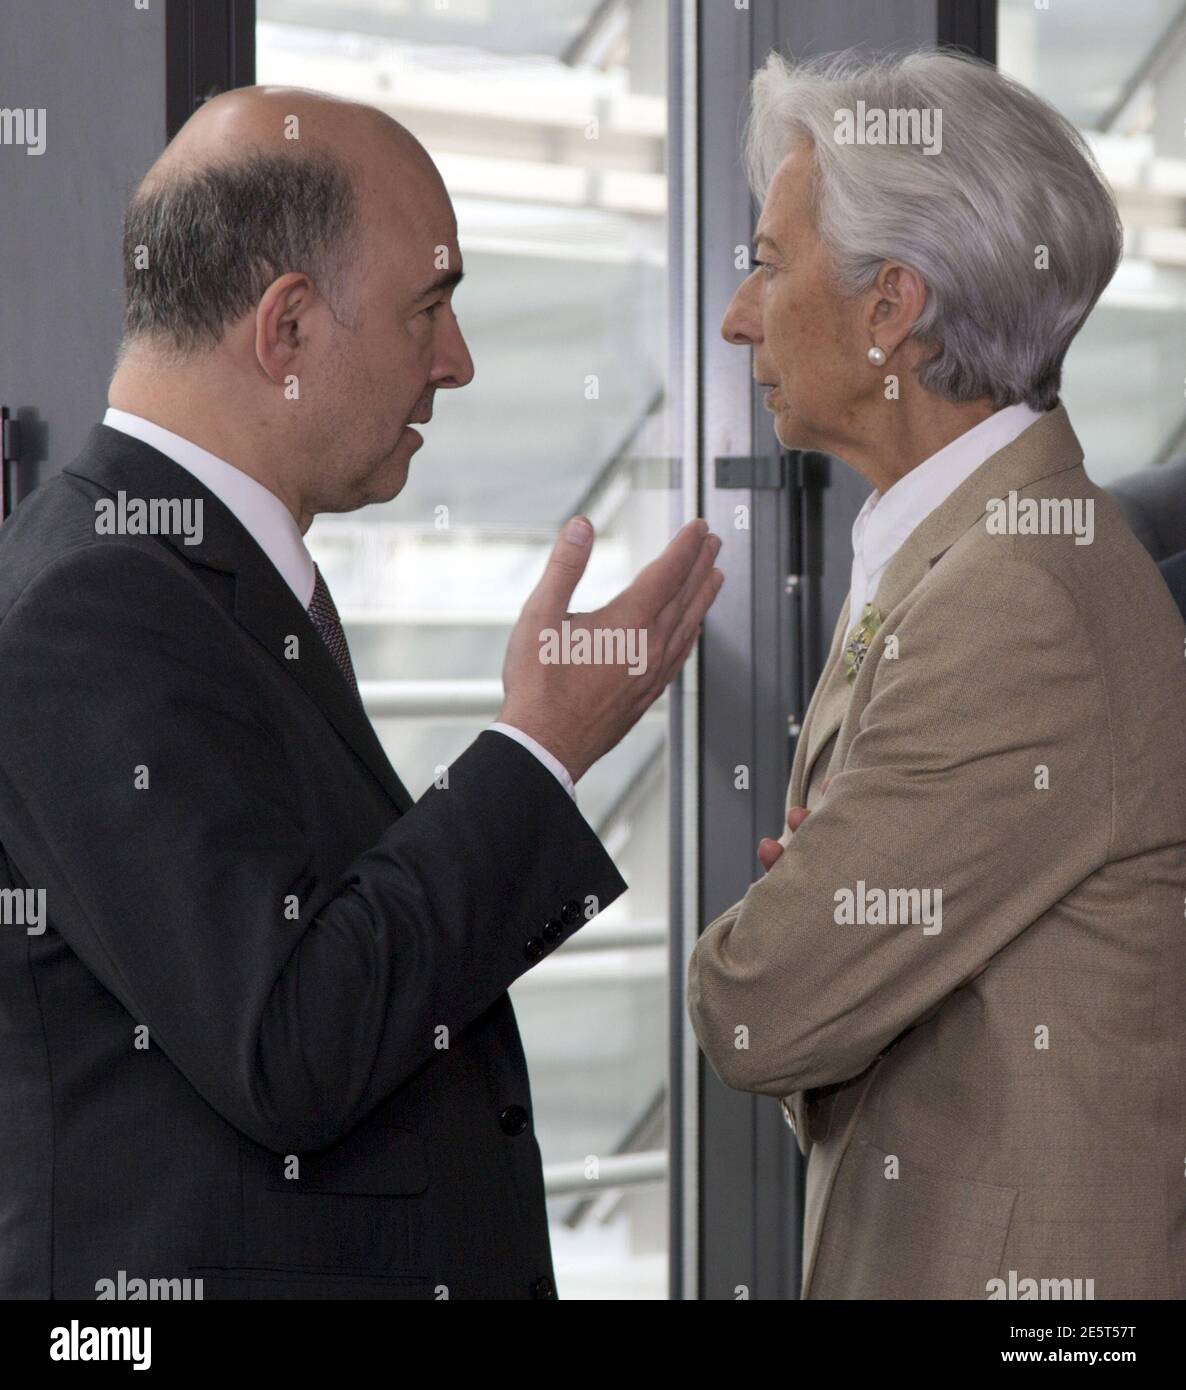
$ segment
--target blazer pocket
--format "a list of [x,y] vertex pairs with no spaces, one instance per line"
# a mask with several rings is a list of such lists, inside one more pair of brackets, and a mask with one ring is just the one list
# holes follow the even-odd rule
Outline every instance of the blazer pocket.
[[406,1274],[385,1276],[367,1273],[353,1273],[336,1270],[291,1270],[261,1266],[256,1267],[194,1266],[187,1271],[192,1278],[201,1278],[204,1300],[251,1300],[262,1299],[285,1300],[434,1300],[435,1290],[426,1275]]
[[299,1177],[285,1177],[286,1158],[272,1155],[264,1180],[267,1190],[293,1193],[353,1194],[363,1196],[412,1195],[425,1191],[429,1180],[428,1165],[422,1138],[411,1130],[388,1129],[367,1134],[364,1139],[353,1135],[339,1145],[319,1153],[299,1157]]
[[825,1217],[820,1254],[810,1292],[812,1298],[871,1299],[986,1299],[988,1281],[998,1274],[1017,1196],[1016,1189],[924,1169],[898,1154],[897,1177],[888,1177],[890,1154],[855,1136],[837,1172]]

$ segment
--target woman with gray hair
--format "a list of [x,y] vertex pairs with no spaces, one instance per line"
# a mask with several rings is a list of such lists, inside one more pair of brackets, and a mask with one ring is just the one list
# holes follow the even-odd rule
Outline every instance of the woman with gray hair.
[[[868,63],[846,55],[796,69],[774,53],[754,80],[746,157],[753,188],[767,202],[756,240],[758,264],[731,304],[722,331],[730,341],[755,345],[758,379],[772,388],[768,401],[783,443],[833,451],[883,491],[950,440],[1007,406],[1043,413],[1056,405],[1066,349],[1116,270],[1124,237],[1114,202],[1077,130],[1046,102],[977,60],[942,52]],[[771,340],[758,342],[764,316],[778,328]],[[886,375],[896,377],[896,393],[884,389]]]
[[1186,739],[1153,735],[1186,708],[1185,627],[1155,567],[1109,498],[1091,483],[1058,390],[1066,350],[1115,271],[1123,241],[1115,205],[1078,132],[1049,105],[983,63],[939,51],[871,62],[850,55],[796,67],[773,55],[755,79],[747,148],[752,184],[763,200],[753,271],[735,293],[721,332],[750,350],[781,443],[836,454],[874,487],[853,528],[852,588],[796,746],[783,836],[758,847],[766,875],[702,934],[689,963],[689,1009],[702,1048],[726,1085],[778,1097],[807,1156],[803,1296],[822,1298],[1180,1297],[1186,1290],[1186,1112],[1180,1082],[1186,1071]]

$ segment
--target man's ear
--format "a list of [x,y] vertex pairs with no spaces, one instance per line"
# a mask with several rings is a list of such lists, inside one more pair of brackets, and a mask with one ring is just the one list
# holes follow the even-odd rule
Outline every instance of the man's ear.
[[927,299],[927,290],[921,276],[911,267],[895,262],[886,262],[881,268],[874,284],[868,293],[867,326],[869,341],[879,346],[889,355],[908,337],[914,325],[922,315]]
[[312,283],[304,273],[290,272],[274,281],[263,294],[257,307],[255,319],[255,351],[258,362],[265,373],[275,384],[282,385],[296,369],[296,364],[304,346],[304,336],[301,331],[302,319],[309,311],[316,292]]

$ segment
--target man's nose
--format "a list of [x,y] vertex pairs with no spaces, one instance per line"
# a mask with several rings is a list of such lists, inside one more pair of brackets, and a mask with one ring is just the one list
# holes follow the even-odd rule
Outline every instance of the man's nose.
[[451,312],[444,337],[440,340],[437,357],[437,364],[432,373],[432,380],[437,387],[447,389],[462,387],[468,385],[474,377],[474,364],[469,350],[455,316]]
[[754,346],[760,339],[760,318],[756,312],[755,297],[752,292],[753,278],[752,274],[736,290],[722,320],[721,335],[726,341],[739,346]]

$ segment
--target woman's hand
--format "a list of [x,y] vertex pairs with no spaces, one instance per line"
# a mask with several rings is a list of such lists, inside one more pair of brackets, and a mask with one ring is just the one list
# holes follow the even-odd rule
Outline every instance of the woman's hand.
[[[783,852],[784,846],[780,841],[765,836],[759,843],[757,852],[764,871],[768,873]],[[792,834],[798,829],[810,813],[806,807],[794,806],[789,811],[787,817],[787,828]],[[825,779],[821,789],[821,794],[826,792],[830,779]]]

